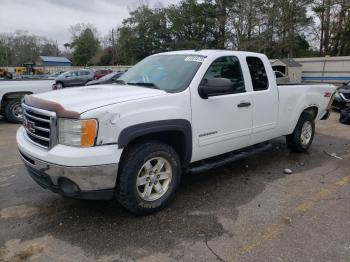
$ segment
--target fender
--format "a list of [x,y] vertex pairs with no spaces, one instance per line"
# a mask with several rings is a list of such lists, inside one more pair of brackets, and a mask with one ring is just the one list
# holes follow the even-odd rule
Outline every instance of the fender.
[[185,163],[189,163],[191,159],[192,155],[192,129],[191,124],[188,120],[182,119],[173,119],[169,120],[165,120],[155,121],[144,123],[138,124],[131,126],[127,127],[121,131],[117,143],[119,148],[125,148],[128,144],[128,143],[141,136],[146,135],[157,133],[164,131],[180,131],[184,135],[185,139],[185,155],[183,156]]
[[22,98],[26,95],[29,95],[34,94],[32,92],[28,91],[20,91],[16,92],[10,92],[3,94],[2,98],[0,94],[0,103],[2,106],[2,102],[7,100],[10,99]]

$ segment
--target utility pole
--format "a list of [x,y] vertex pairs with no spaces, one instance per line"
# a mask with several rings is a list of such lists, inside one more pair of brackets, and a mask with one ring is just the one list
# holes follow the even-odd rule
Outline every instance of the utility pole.
[[6,39],[4,40],[5,50],[6,64],[6,69],[8,70],[9,63],[8,62],[8,48],[7,50],[8,46],[8,43]]
[[56,39],[56,56],[59,56],[59,51],[58,42]]
[[114,67],[115,63],[115,50],[114,35],[114,29],[112,29],[112,35],[111,39],[112,43],[112,64]]

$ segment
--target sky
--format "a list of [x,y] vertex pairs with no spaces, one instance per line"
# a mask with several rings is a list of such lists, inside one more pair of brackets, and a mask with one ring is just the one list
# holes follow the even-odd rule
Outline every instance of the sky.
[[58,42],[59,47],[62,48],[63,44],[70,41],[70,34],[68,30],[69,27],[78,23],[90,23],[96,26],[102,36],[108,34],[111,29],[121,25],[122,20],[128,17],[130,11],[133,10],[142,3],[147,3],[152,7],[161,5],[166,6],[173,3],[177,3],[181,0],[28,0],[0,0],[0,33],[12,33],[18,30],[22,30],[27,31],[32,34],[43,36]]

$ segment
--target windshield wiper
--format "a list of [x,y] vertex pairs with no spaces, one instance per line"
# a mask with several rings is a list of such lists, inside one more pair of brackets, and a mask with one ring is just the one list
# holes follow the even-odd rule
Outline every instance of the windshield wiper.
[[117,79],[112,82],[114,83],[126,85],[126,82],[125,81],[120,79]]
[[143,86],[149,88],[159,89],[160,88],[153,83],[143,82],[129,82],[126,84],[130,85]]

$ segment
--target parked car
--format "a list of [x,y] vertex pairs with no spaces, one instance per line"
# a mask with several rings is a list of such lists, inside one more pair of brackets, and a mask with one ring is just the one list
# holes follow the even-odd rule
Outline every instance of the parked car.
[[89,70],[85,69],[84,70],[72,71],[66,72],[58,76],[55,81],[55,86],[54,84],[53,89],[61,89],[67,87],[78,86],[82,86],[84,85],[95,78],[95,74],[93,70]]
[[27,94],[33,94],[51,91],[54,81],[50,80],[2,80],[0,83],[0,114],[4,116],[8,121],[15,123],[21,123],[22,119],[23,113],[21,105],[21,99]]
[[96,79],[100,79],[100,78],[113,72],[111,69],[103,69],[101,70],[96,70],[95,73],[95,77]]
[[92,85],[109,84],[113,83],[124,73],[122,72],[113,72],[109,74],[104,76],[99,79],[94,80],[90,81],[86,84],[87,86]]
[[290,78],[281,72],[279,71],[274,71],[274,72],[276,79],[277,84],[283,84],[290,83]]
[[119,84],[82,87],[26,96],[23,105],[25,116],[24,126],[17,131],[17,143],[21,157],[33,179],[43,187],[68,197],[91,199],[116,199],[131,212],[140,215],[152,213],[165,207],[174,196],[183,172],[193,173],[200,172],[216,167],[250,154],[262,151],[270,146],[265,141],[285,135],[287,144],[295,152],[305,152],[311,147],[315,132],[315,121],[328,118],[335,86],[329,84],[278,86],[268,58],[262,54],[248,52],[217,50],[191,50],[156,54],[144,59],[118,79]]
[[341,87],[336,91],[334,100],[332,106],[333,109],[339,111],[347,107],[350,107],[350,82],[344,82]]
[[59,72],[53,73],[47,76],[47,79],[54,80],[60,75],[64,73],[64,71]]

